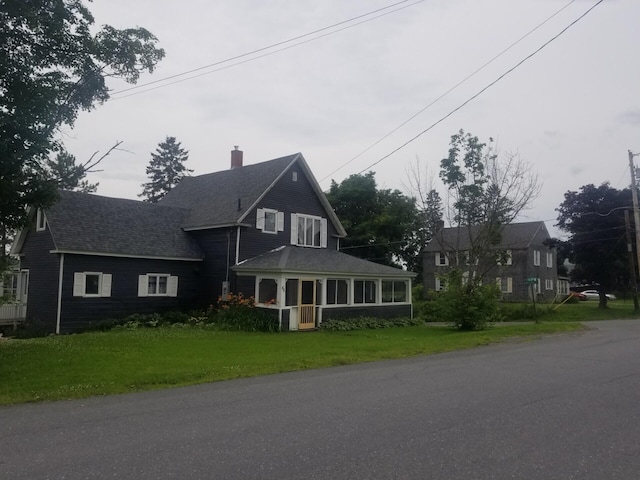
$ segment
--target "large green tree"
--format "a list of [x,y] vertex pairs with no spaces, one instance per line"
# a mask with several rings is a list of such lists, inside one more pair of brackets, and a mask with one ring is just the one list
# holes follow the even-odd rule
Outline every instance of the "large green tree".
[[611,187],[607,182],[597,186],[590,184],[580,187],[579,191],[569,191],[564,194],[564,200],[558,209],[558,226],[570,235],[565,245],[569,260],[576,265],[570,273],[571,279],[576,282],[588,285],[595,284],[600,285],[600,307],[606,307],[606,291],[613,289],[626,289],[630,277],[625,230],[624,210],[632,207],[632,197],[630,189],[619,190]]
[[[139,27],[120,30],[107,25],[92,33],[93,17],[81,0],[0,0],[0,233],[16,229],[24,224],[26,205],[46,206],[55,200],[56,185],[47,175],[46,163],[51,154],[61,148],[58,133],[60,126],[72,126],[79,112],[90,109],[110,98],[105,78],[116,77],[134,84],[142,71],[153,71],[155,65],[164,55],[164,51],[156,47],[156,38],[148,31]],[[0,250],[0,255],[4,255],[4,244]]]
[[338,184],[333,180],[327,197],[347,232],[347,237],[341,241],[341,248],[354,256],[393,266],[411,265],[415,262],[414,253],[407,247],[411,242],[417,215],[415,200],[402,194],[399,190],[377,189],[374,172],[369,172],[363,175],[352,175]]
[[[452,252],[456,258],[465,258],[464,267],[455,267],[444,277],[449,291],[436,297],[435,305],[444,320],[463,330],[484,328],[485,324],[499,317],[495,286],[484,280],[495,266],[496,260],[503,259],[506,251],[500,252],[497,248],[501,241],[503,227],[511,222],[526,208],[539,192],[537,177],[529,165],[516,154],[500,154],[494,148],[492,138],[487,145],[474,136],[461,130],[451,137],[448,156],[441,160],[439,176],[447,190],[445,212],[451,226],[460,228],[461,235],[466,235],[468,242],[463,251],[456,251],[457,245],[442,245],[443,250]],[[443,241],[436,234],[434,241]]]
[[494,149],[492,139],[487,143],[480,142],[477,137],[461,130],[451,137],[448,156],[440,161],[440,177],[447,190],[445,212],[451,226],[462,228],[469,235],[470,251],[465,253],[470,255],[469,264],[478,266],[471,276],[480,284],[485,274],[495,263],[495,246],[500,243],[502,230],[505,225],[511,223],[536,198],[540,189],[537,176],[528,163],[523,160],[516,154],[505,153],[501,154]]
[[138,196],[145,197],[144,201],[152,203],[156,203],[162,198],[186,176],[194,171],[189,169],[184,164],[188,159],[188,152],[181,147],[181,143],[176,141],[176,138],[167,136],[165,140],[158,145],[156,152],[151,154],[151,159],[146,169],[146,173],[149,177],[150,181],[142,185],[144,191]]

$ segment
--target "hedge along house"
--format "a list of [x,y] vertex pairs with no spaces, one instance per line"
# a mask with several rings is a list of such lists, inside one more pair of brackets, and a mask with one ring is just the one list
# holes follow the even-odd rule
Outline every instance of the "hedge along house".
[[236,148],[231,154],[231,169],[215,173],[185,178],[157,204],[72,192],[62,192],[59,201],[46,211],[31,209],[31,223],[17,237],[11,252],[20,257],[22,274],[28,284],[26,299],[28,320],[42,323],[50,332],[63,333],[80,330],[99,320],[137,313],[181,309],[212,304],[230,292],[256,297],[256,304],[277,316],[283,328],[292,330],[316,328],[323,319],[363,315],[376,316],[411,316],[411,273],[359,259],[339,252],[340,240],[346,233],[300,153],[252,165],[243,166],[243,153]]

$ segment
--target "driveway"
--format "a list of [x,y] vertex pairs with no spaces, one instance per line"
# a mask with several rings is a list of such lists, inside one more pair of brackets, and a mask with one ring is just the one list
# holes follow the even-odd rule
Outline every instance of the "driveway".
[[532,341],[506,343],[461,352],[286,374],[160,391],[74,401],[0,408],[0,478],[5,479],[524,479],[636,479],[640,473],[640,325],[638,321],[591,322],[589,332],[552,336]]

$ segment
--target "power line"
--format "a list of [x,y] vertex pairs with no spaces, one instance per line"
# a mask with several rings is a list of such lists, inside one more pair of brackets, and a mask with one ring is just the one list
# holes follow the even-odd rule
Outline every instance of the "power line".
[[414,2],[395,9],[332,31],[295,44],[278,49],[209,71],[133,93],[112,98],[112,100],[116,100],[147,92],[186,81],[246,63],[292,48],[335,34],[345,30],[416,5],[426,0],[403,0],[401,1],[337,23],[263,47],[238,55],[203,66],[166,77],[113,92],[111,95],[118,95],[177,78],[210,68],[237,60],[287,44],[352,22],[398,6],[408,2]]
[[520,66],[562,35],[568,30],[582,19],[605,0],[599,0],[584,13],[537,49],[517,63],[517,64],[505,72],[468,99],[422,131],[389,153],[379,159],[364,169],[357,173],[358,175],[363,173],[388,158],[414,141],[426,133],[458,111],[482,94]]
[[576,1],[572,0],[525,34],[478,68],[458,82],[452,87],[436,98],[423,108],[410,117],[405,121],[390,131],[382,137],[367,147],[355,156],[331,172],[319,181],[322,182],[346,166],[360,157],[371,149],[396,132],[413,120],[474,76],[515,46],[540,28]]

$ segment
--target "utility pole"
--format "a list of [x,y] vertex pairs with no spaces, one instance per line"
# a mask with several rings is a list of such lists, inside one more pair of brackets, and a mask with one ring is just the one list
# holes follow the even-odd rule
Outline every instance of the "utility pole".
[[633,252],[633,248],[631,238],[631,228],[628,210],[624,210],[625,226],[626,239],[627,243],[627,248],[629,259],[629,263],[631,276],[633,284],[633,294],[634,312],[638,312],[640,309],[638,301],[637,274],[634,258]]
[[633,154],[630,149],[628,152],[631,177],[631,189],[632,193],[634,217],[635,231],[636,243],[637,265],[640,269],[640,212],[638,200],[638,187],[633,159],[633,157],[640,154]]

